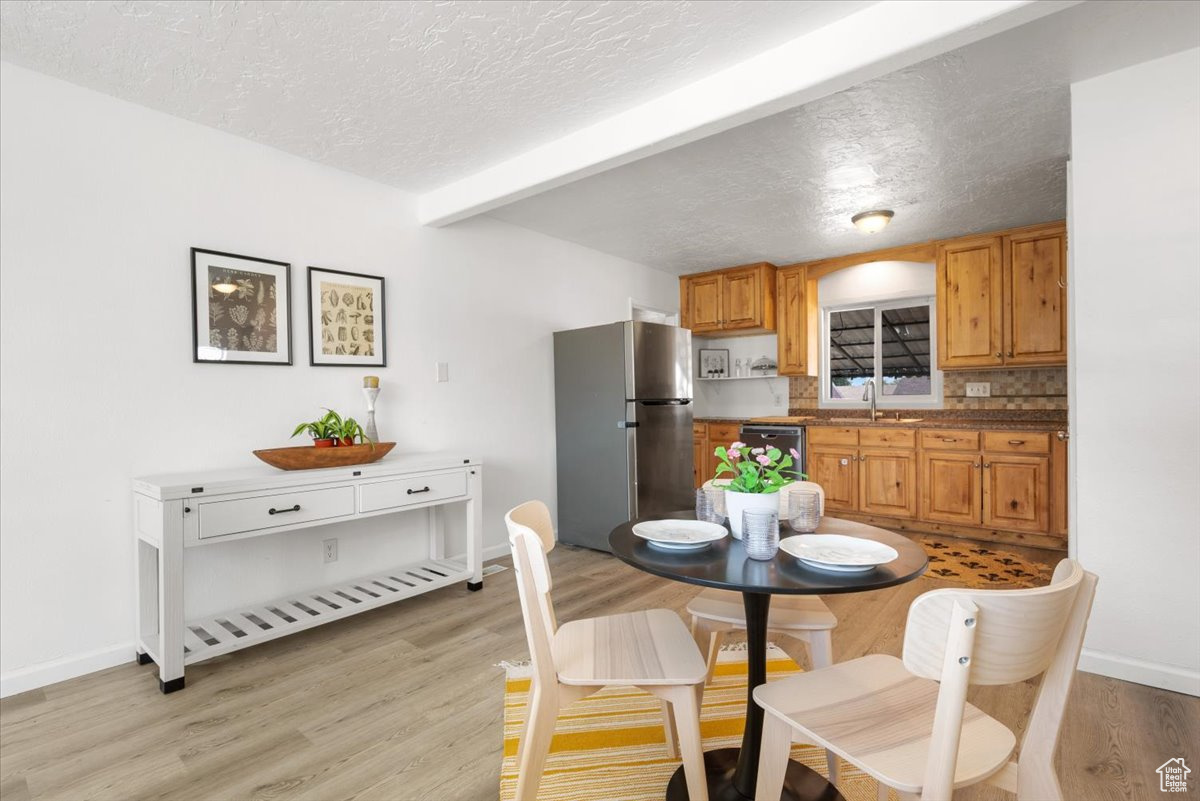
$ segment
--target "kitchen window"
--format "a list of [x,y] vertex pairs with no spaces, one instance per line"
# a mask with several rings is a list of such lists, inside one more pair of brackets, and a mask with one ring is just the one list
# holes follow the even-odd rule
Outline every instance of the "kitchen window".
[[866,381],[874,378],[878,408],[940,408],[942,404],[942,375],[936,368],[934,297],[826,308],[822,309],[821,407],[865,408],[870,404],[863,400]]

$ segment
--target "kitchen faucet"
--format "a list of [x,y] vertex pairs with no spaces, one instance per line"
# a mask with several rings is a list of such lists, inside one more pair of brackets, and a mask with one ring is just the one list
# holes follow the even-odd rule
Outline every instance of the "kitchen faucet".
[[865,382],[864,389],[863,401],[869,401],[870,405],[870,417],[871,421],[875,421],[880,415],[876,409],[876,391],[874,378],[870,378]]

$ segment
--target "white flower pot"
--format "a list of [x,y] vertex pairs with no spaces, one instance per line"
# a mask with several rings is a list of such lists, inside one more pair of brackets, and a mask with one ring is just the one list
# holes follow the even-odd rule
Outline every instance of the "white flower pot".
[[742,513],[747,510],[779,512],[780,502],[780,497],[778,493],[746,493],[734,492],[727,489],[725,493],[726,511],[734,538],[740,540],[742,536]]

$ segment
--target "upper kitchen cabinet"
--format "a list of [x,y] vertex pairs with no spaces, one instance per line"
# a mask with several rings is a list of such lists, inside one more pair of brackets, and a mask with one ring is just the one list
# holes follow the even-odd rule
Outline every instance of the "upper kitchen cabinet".
[[778,269],[777,277],[778,374],[783,375],[807,375],[809,370],[808,347],[808,315],[806,291],[807,274],[804,265],[794,265]]
[[766,262],[680,277],[682,325],[695,333],[750,334],[773,332],[776,326],[776,266]]
[[1005,362],[1011,365],[1065,364],[1067,356],[1066,305],[1065,277],[1066,265],[1066,232],[1064,224],[1055,224],[1024,230],[1004,237],[1005,289]]
[[944,370],[989,367],[1066,364],[1065,274],[1066,232],[1062,222],[939,243],[937,260],[938,366]]

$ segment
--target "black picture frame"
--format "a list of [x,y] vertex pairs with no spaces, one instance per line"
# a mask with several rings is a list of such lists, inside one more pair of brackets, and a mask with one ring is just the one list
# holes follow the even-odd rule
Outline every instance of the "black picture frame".
[[[237,364],[290,366],[292,362],[291,289],[291,263],[204,248],[192,247],[190,251],[192,300],[193,364]],[[242,321],[230,320],[230,328],[224,333],[213,328],[214,322],[224,316],[224,310],[214,311],[214,300],[223,304],[228,300],[213,292],[209,280],[213,270],[225,270],[231,275],[241,273],[271,276],[272,282],[261,292],[241,286],[229,293],[247,301]],[[263,337],[265,344],[274,341],[276,347],[271,351],[227,348],[223,337],[231,337],[235,330],[240,336]],[[262,330],[270,321],[272,311],[275,315],[269,334]],[[201,261],[207,261],[207,274],[202,276],[200,270]],[[245,358],[246,353],[270,354],[259,358]],[[259,310],[268,317],[261,324],[257,323]],[[250,306],[255,308],[255,321],[250,321]],[[274,296],[269,308],[265,302],[273,290]],[[201,306],[203,306],[205,323],[201,331]],[[239,358],[225,358],[226,353],[240,354]],[[208,291],[201,295],[201,277]],[[218,345],[214,336],[222,339]],[[275,288],[281,285],[282,293]]]
[[[386,285],[384,277],[341,270],[309,266],[307,270],[307,307],[310,365],[316,367],[386,367]],[[344,293],[352,298],[354,306],[349,315],[351,320],[326,320],[325,314],[345,313],[345,308],[325,308],[328,290],[322,290],[318,286],[322,276],[332,277],[339,281]],[[370,354],[343,353],[329,354],[324,352],[326,338],[331,335],[340,338],[334,341],[344,341],[347,349],[369,345]]]
[[[699,350],[697,361],[697,378],[729,378],[729,349],[707,349],[703,348]],[[706,375],[706,368],[720,362],[721,375],[715,376]]]

